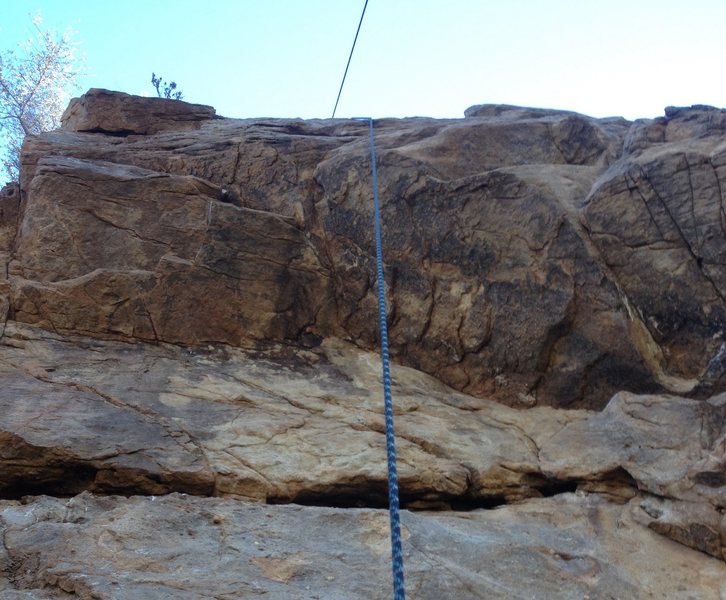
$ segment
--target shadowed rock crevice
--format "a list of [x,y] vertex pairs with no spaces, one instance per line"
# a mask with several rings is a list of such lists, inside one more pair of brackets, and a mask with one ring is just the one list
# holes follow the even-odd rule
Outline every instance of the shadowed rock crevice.
[[[104,460],[84,461],[54,449],[33,448],[7,436],[1,436],[4,445],[0,499],[13,500],[42,495],[67,498],[87,491],[97,495],[158,496],[177,492],[198,496],[215,496],[211,483],[200,481],[198,477],[186,477],[182,474],[162,474],[150,472],[143,468],[122,468],[107,464]],[[523,477],[520,489],[510,488],[507,496],[486,494],[486,490],[468,490],[460,495],[427,491],[408,491],[403,485],[400,492],[401,507],[412,510],[449,510],[464,511],[494,508],[529,498],[549,497],[582,489],[604,493],[630,486],[631,496],[638,490],[635,480],[623,476],[624,470],[598,476],[596,481],[559,480],[548,478],[540,473],[528,473]],[[318,490],[303,491],[293,495],[269,496],[261,500],[269,504],[292,504],[337,508],[388,508],[387,485],[385,481],[371,481],[359,476],[358,481],[333,484]],[[113,461],[120,457],[107,457]]]
[[[171,485],[158,477],[144,472],[130,470],[126,472],[109,470],[100,471],[88,463],[59,460],[55,463],[34,471],[35,479],[29,481],[27,465],[18,464],[14,475],[12,466],[6,467],[0,494],[0,500],[21,500],[28,501],[34,497],[42,496],[69,498],[84,492],[89,492],[95,495],[148,496],[158,497],[174,493],[182,493],[193,496],[209,497],[213,495],[211,489],[201,489],[198,482],[179,481]],[[387,509],[389,504],[386,485],[373,485],[363,480],[359,485],[344,484],[319,492],[305,492],[291,498],[266,498],[266,505],[291,504],[335,508],[356,508]],[[509,504],[517,504],[502,496],[482,496],[439,494],[412,494],[401,489],[400,504],[403,509],[431,511],[466,511],[497,508]],[[581,486],[576,481],[547,481],[543,476],[536,476],[537,485],[529,491],[533,498],[546,498],[577,491]],[[588,487],[599,492],[611,488],[610,483],[606,478]]]
[[[320,495],[305,494],[295,498],[292,503],[304,506],[311,506],[335,508],[358,508],[387,509],[389,504],[386,488],[375,490],[361,488],[355,488],[347,491],[343,489]],[[402,509],[414,511],[457,511],[462,512],[483,509],[493,509],[507,504],[505,497],[475,498],[463,496],[419,497],[407,494],[401,489],[400,500],[400,505]],[[287,504],[291,502],[277,502],[273,500],[269,504]],[[572,490],[563,488],[563,492]]]
[[[93,459],[85,459],[59,447],[31,446],[20,437],[1,432],[0,439],[3,445],[0,475],[0,498],[9,500],[41,495],[68,497],[87,491],[98,494],[157,495],[179,492],[195,495],[211,495],[213,491],[213,480],[204,474],[164,472],[163,466],[154,464],[154,449],[131,451]],[[140,452],[147,454],[148,458],[139,457]]]
[[[98,474],[97,469],[90,465],[82,463],[65,462],[59,459],[56,465],[50,465],[43,471],[35,470],[33,480],[28,475],[28,467],[22,464],[5,465],[0,490],[0,500],[19,500],[25,497],[41,496],[70,497],[85,491],[90,491],[94,489],[94,482]],[[135,489],[130,493],[136,493]]]
[[133,130],[129,129],[125,129],[110,131],[105,130],[101,128],[89,129],[79,130],[83,133],[100,134],[112,137],[126,138],[132,135],[138,134]]

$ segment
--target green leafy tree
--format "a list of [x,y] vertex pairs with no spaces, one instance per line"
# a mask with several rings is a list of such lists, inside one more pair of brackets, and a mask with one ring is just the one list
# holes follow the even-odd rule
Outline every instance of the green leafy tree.
[[42,28],[42,18],[38,15],[32,19],[34,30],[32,37],[19,45],[18,50],[0,52],[0,158],[5,175],[16,182],[19,177],[20,149],[26,136],[54,129],[60,125],[60,118],[76,86],[76,79],[79,73],[78,63],[75,57],[76,49],[71,41],[69,30],[61,34]]
[[168,99],[180,100],[184,97],[181,91],[176,91],[177,85],[174,81],[164,84],[163,83],[163,79],[152,72],[152,76],[151,81],[157,92],[158,97],[162,97]]

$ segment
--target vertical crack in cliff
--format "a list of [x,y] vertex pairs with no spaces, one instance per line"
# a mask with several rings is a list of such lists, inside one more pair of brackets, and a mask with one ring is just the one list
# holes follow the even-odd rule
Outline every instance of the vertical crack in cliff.
[[238,178],[239,174],[238,172],[240,164],[242,153],[242,148],[243,142],[239,142],[236,144],[235,161],[231,173],[227,182],[227,185],[231,186],[236,185],[239,189]]
[[559,143],[556,135],[555,134],[554,124],[550,122],[551,123],[547,123],[547,130],[550,137],[552,141],[553,145],[559,154],[562,160],[564,165],[572,164],[568,159],[565,154]]
[[684,152],[683,156],[689,189],[689,201],[690,213],[695,240],[695,243],[699,252],[699,256],[697,256],[697,263],[699,267],[702,265],[702,255],[701,257],[703,246],[699,234],[699,230],[695,212],[695,191],[693,185],[691,167],[686,154]]
[[[653,185],[643,167],[639,166],[642,178],[648,185],[656,198],[671,221],[685,248],[696,264],[699,271],[702,275],[709,283],[720,300],[726,307],[726,297],[717,285],[711,276],[705,272],[702,262],[702,258],[697,255],[676,217],[672,212],[668,204]],[[691,204],[695,200],[691,197]]]
[[0,342],[3,340],[8,321],[10,320],[10,315],[12,307],[12,302],[9,296],[5,300],[6,305],[7,306],[3,307],[3,300],[0,296],[0,311],[2,311],[2,314],[0,314]]
[[724,205],[724,196],[720,179],[716,167],[713,163],[712,158],[709,158],[708,163],[712,170],[719,199],[719,214],[720,216],[719,221],[722,233],[726,238],[726,208]]
[[[632,303],[621,283],[617,274],[609,264],[593,240],[591,231],[578,210],[564,204],[565,216],[584,244],[586,253],[595,260],[604,277],[613,284],[626,312],[629,336],[634,348],[657,383],[670,391],[678,393],[688,393],[696,387],[698,381],[684,380],[666,374],[664,369],[665,359],[662,348],[655,340],[638,309]],[[629,193],[635,192],[643,203],[662,240],[666,239],[647,201],[630,171],[626,171],[624,177]],[[590,373],[606,359],[602,355],[585,365],[578,396],[583,396],[587,388]],[[535,385],[540,385],[542,377],[540,377]]]
[[[662,348],[655,339],[639,309],[631,301],[614,270],[607,262],[592,239],[591,233],[585,224],[580,223],[581,235],[591,255],[599,257],[599,263],[608,279],[615,285],[628,317],[628,329],[633,345],[657,383],[673,393],[686,394],[692,392],[699,383],[699,379],[686,379],[670,375],[665,370],[666,359]],[[645,208],[662,241],[669,242],[648,201],[631,171],[626,171],[624,177],[629,193],[637,195]],[[646,182],[676,227],[682,241],[703,275],[708,279],[687,240],[675,221],[667,206],[650,182],[642,166],[638,166],[639,177]],[[718,289],[714,288],[719,297],[723,298]],[[709,279],[712,286],[713,282]]]
[[415,341],[419,342],[425,339],[432,324],[436,304],[437,286],[437,277],[433,275],[429,278],[430,290],[430,298],[431,300],[426,312],[423,325],[421,329],[420,334]]
[[[540,376],[532,387],[533,392],[544,377],[550,370],[555,353],[557,345],[561,340],[571,334],[577,314],[578,303],[576,282],[574,277],[570,277],[571,284],[570,295],[560,319],[551,325],[547,330],[545,337],[536,365],[536,369],[540,372]],[[574,400],[579,400],[582,398],[578,398]]]
[[154,337],[154,341],[158,342],[163,341],[159,334],[155,325],[153,317],[151,313],[146,305],[142,305],[143,311],[142,315],[147,318]]
[[687,379],[673,376],[668,374],[665,369],[666,360],[662,348],[654,338],[650,330],[647,326],[638,308],[633,305],[618,283],[618,288],[621,294],[621,298],[628,314],[628,329],[635,348],[646,364],[657,382],[667,390],[675,393],[686,394],[694,390],[699,383],[698,379]]
[[[625,180],[629,192],[635,192],[641,200],[649,215],[651,221],[655,226],[660,236],[661,240],[668,241],[655,216],[647,200],[640,189],[638,183],[629,171],[625,173]],[[643,177],[645,176],[642,166],[640,169]]]

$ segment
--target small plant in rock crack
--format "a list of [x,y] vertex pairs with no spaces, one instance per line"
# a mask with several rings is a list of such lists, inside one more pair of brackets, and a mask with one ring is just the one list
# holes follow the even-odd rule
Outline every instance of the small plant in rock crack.
[[152,72],[152,76],[151,81],[157,92],[158,97],[162,98],[178,100],[182,100],[183,96],[182,91],[176,91],[177,85],[175,82],[163,83],[163,79]]

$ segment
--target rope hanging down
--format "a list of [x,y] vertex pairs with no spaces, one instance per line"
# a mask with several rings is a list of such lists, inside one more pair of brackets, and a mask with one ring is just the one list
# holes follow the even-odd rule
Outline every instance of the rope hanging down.
[[346,66],[337,97],[331,119],[334,118],[336,113],[338,104],[340,99],[347,74],[352,58],[355,47],[362,24],[366,9],[367,8],[368,0],[365,0],[365,2],[358,26],[353,43]]
[[383,267],[380,205],[379,201],[374,138],[373,119],[368,118],[370,134],[370,151],[372,167],[372,178],[374,205],[377,280],[378,294],[378,304],[384,393],[388,478],[390,528],[391,536],[394,600],[405,600],[404,570],[400,530],[399,497],[396,456],[393,407],[391,391],[391,380],[388,341],[387,318]]
[[[405,600],[404,569],[400,529],[400,513],[393,412],[387,321],[382,252],[381,223],[375,152],[373,118],[360,118],[369,122],[370,140],[370,152],[372,167],[372,180],[374,207],[377,283],[378,291],[378,305],[382,363],[388,478],[389,506],[394,600]],[[334,118],[369,0],[366,0],[363,9],[331,118]]]

